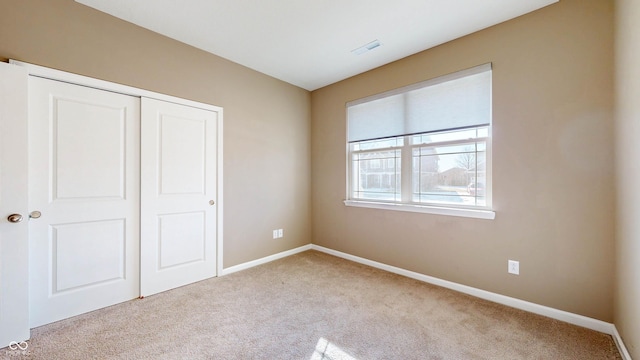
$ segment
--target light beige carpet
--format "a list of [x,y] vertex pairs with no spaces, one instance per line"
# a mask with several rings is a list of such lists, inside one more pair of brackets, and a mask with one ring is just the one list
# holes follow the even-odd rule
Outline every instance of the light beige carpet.
[[143,299],[128,302],[34,329],[27,350],[22,352],[0,349],[0,355],[12,359],[300,359],[308,360],[341,359],[620,359],[611,336],[482,300],[313,251],[310,251],[223,277],[211,279]]

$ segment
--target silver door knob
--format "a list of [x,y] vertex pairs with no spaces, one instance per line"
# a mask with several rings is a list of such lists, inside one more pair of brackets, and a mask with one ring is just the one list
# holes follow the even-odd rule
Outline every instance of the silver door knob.
[[23,220],[23,216],[20,214],[13,214],[9,215],[8,218],[7,218],[9,222],[16,223],[20,222]]
[[29,218],[33,219],[37,219],[41,217],[42,213],[39,211],[33,211],[29,214]]

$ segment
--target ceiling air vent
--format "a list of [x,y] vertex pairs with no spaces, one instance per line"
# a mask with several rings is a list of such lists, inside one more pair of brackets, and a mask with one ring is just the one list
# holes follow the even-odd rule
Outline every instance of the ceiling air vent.
[[375,40],[373,41],[351,51],[351,52],[356,55],[360,55],[364,53],[372,50],[380,46],[381,46],[381,44],[379,40]]

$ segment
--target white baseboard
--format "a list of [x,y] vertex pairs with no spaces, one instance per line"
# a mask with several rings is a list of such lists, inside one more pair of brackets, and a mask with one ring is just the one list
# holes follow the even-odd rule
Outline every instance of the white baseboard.
[[222,270],[221,276],[226,275],[309,250],[314,250],[362,264],[400,275],[463,293],[507,306],[544,316],[593,330],[611,335],[621,355],[624,360],[632,360],[621,337],[614,324],[557,309],[502,295],[464,285],[426,275],[363,258],[313,244],[309,244],[290,250],[227,268]]
[[617,347],[623,359],[624,360],[632,360],[631,356],[626,347],[616,327],[614,325],[613,328],[613,332],[612,336]]
[[248,262],[222,269],[222,270],[219,276],[223,276],[226,275],[260,265],[276,260],[283,258],[312,249],[312,245],[310,244],[279,253]]

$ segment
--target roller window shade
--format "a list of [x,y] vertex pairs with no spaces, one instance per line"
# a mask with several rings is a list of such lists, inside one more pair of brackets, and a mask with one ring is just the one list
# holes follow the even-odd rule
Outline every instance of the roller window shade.
[[490,125],[491,119],[491,64],[486,64],[399,89],[352,102],[347,105],[348,127],[348,141],[352,142],[415,134]]

